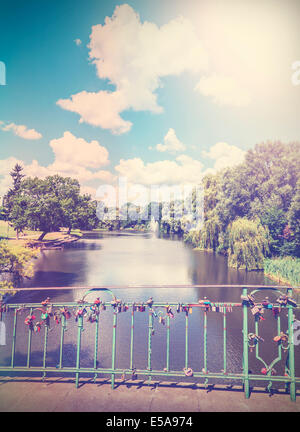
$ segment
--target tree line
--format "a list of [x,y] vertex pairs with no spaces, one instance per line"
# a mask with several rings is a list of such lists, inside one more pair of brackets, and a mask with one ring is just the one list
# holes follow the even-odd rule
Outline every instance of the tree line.
[[300,256],[300,146],[299,142],[284,144],[280,142],[269,142],[256,145],[254,149],[247,151],[244,162],[234,167],[225,169],[213,175],[208,175],[203,179],[204,193],[204,221],[202,229],[190,232],[185,236],[185,240],[200,248],[208,249],[228,255],[229,266],[251,270],[263,268],[263,258],[269,256]]
[[[111,230],[123,228],[148,228],[151,209],[156,206],[156,220],[158,220],[161,232],[181,234],[185,242],[190,243],[195,247],[227,255],[229,266],[251,270],[262,269],[265,257],[283,256],[300,257],[300,142],[285,144],[278,141],[259,144],[247,152],[243,163],[205,176],[201,181],[203,189],[203,224],[190,230],[188,218],[182,214],[183,201],[175,200],[164,207],[163,203],[150,203],[144,208],[127,202],[121,209],[104,208],[104,218],[99,221],[97,213],[101,204],[93,201],[89,195],[81,195],[79,181],[57,175],[47,177],[44,179],[25,177],[20,166],[16,165],[11,173],[13,185],[3,199],[2,218],[6,219],[18,233],[25,229],[42,230],[41,239],[49,232],[56,231],[61,227],[66,227],[70,230],[76,228],[88,230],[99,227]],[[198,209],[197,194],[192,193],[190,197],[190,208]]]
[[[300,142],[285,144],[279,141],[258,144],[246,153],[244,162],[236,166],[224,169],[214,174],[208,174],[202,179],[203,193],[203,222],[199,228],[187,229],[188,225],[186,216],[182,216],[183,201],[177,200],[171,201],[166,212],[162,203],[158,204],[160,210],[158,219],[161,233],[183,235],[184,241],[200,249],[208,250],[227,255],[229,266],[251,270],[263,269],[265,257],[300,256]],[[133,209],[139,212],[141,216],[134,221],[130,220],[118,221],[118,215],[114,222],[109,216],[102,224],[113,229],[131,226],[147,225],[147,219],[143,215],[149,213],[149,204],[147,209]],[[191,193],[191,207],[197,208],[197,194]],[[111,209],[107,209],[108,216]]]

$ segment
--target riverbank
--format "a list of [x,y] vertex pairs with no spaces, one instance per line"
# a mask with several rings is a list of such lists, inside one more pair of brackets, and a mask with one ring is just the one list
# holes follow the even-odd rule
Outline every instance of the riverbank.
[[300,259],[291,257],[285,257],[281,258],[273,258],[264,260],[264,274],[271,279],[282,284],[288,285],[292,287],[296,286],[300,287]]
[[[288,256],[280,258],[280,257],[265,258],[263,263],[264,269],[263,267],[264,276],[282,285],[285,285],[293,287],[300,287],[300,263],[300,259],[293,257]],[[192,248],[194,251],[198,251],[210,253],[218,253],[211,249],[198,246]],[[296,290],[300,292],[300,288]],[[258,271],[256,270],[250,270],[253,271]]]
[[79,240],[82,236],[82,232],[79,230],[72,230],[69,234],[67,230],[63,230],[55,232],[51,232],[47,233],[43,239],[38,240],[42,233],[41,231],[25,230],[20,234],[18,239],[16,238],[16,234],[15,230],[4,221],[0,221],[0,240],[6,240],[10,246],[18,246],[29,247],[38,249],[57,249],[62,248],[65,244]]

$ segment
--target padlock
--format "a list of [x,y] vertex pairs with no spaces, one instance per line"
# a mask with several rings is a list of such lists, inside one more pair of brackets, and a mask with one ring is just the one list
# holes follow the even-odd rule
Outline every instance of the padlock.
[[193,370],[190,368],[184,368],[183,370],[185,375],[188,377],[192,377],[193,375]]
[[167,304],[166,308],[166,312],[169,317],[174,318],[174,315],[169,304],[168,306]]
[[255,306],[251,308],[251,311],[254,316],[258,314],[260,314],[260,310],[258,306]]
[[71,318],[71,314],[67,309],[66,307],[62,307],[64,308],[60,309],[62,314],[64,315],[65,319],[69,319]]
[[280,295],[278,299],[275,301],[281,305],[283,305],[283,306],[287,304],[288,298],[286,295]]
[[274,317],[277,318],[279,316],[281,309],[279,306],[274,306],[273,304],[272,308],[272,312]]
[[62,316],[61,310],[56,310],[53,315],[54,317],[54,321],[57,323],[55,324],[60,324],[61,320],[61,314]]
[[50,325],[50,317],[48,313],[43,313],[41,316],[41,318],[45,324],[45,325],[49,327]]
[[49,304],[50,300],[49,296],[48,298],[47,296],[46,300],[42,301],[41,304],[41,305],[45,306]]
[[92,323],[97,321],[97,314],[93,313],[92,313],[88,316],[87,320]]
[[250,294],[248,294],[247,297],[250,304],[254,304],[255,300],[253,296]]
[[289,297],[288,296],[287,302],[294,307],[297,307],[297,302],[293,299]]
[[148,302],[146,302],[149,307],[152,308],[153,302],[153,298],[151,297],[146,301]]
[[36,322],[33,329],[34,329],[34,332],[38,332],[39,333],[41,329],[42,322]]
[[187,306],[183,306],[182,309],[185,313],[186,315],[187,317],[189,313],[189,308]]
[[79,308],[75,313],[75,321],[77,322],[79,317],[85,317],[87,314],[87,312],[85,308],[81,309],[83,308]]
[[270,304],[269,299],[268,301],[268,297],[266,297],[265,300],[262,301],[262,306],[265,306],[263,307],[268,308]]
[[284,342],[288,341],[288,337],[285,333],[281,332],[279,333],[281,334],[276,336],[272,339],[276,342]]
[[29,326],[29,328],[32,332],[34,329],[33,321],[36,319],[35,315],[28,315],[25,320],[24,323]]
[[165,324],[165,320],[161,315],[159,318],[159,323],[163,324],[164,326]]

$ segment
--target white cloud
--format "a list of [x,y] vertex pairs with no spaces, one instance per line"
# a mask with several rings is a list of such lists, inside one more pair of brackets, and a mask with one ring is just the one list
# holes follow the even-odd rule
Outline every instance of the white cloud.
[[114,92],[102,91],[95,93],[83,91],[70,97],[70,99],[60,99],[57,104],[67,110],[78,113],[81,121],[110,130],[114,133],[119,134],[126,132],[131,128],[132,124],[119,116],[122,112],[131,109],[136,111],[145,110],[160,114],[163,110],[157,103],[157,96],[155,92],[162,84],[160,79],[169,75],[179,75],[186,71],[193,73],[198,73],[206,68],[207,58],[191,21],[181,16],[160,27],[150,22],[141,22],[139,15],[127,3],[116,7],[112,17],[106,17],[104,25],[94,25],[90,37],[90,58],[95,65],[99,79],[106,79],[117,88]]
[[190,11],[186,11],[187,15],[198,24],[198,35],[209,53],[210,59],[210,66],[208,76],[200,81],[203,89],[203,95],[208,94],[216,104],[240,106],[246,107],[248,115],[254,118],[263,116],[265,123],[269,121],[273,126],[283,118],[296,119],[300,105],[299,94],[291,84],[291,63],[299,58],[299,9],[296,1],[290,2],[288,8],[280,2],[272,1],[264,1],[256,2],[249,0],[241,2],[230,0],[223,2],[216,0],[202,2],[191,2]]
[[148,185],[158,185],[163,184],[170,185],[199,183],[201,179],[203,164],[199,161],[185,155],[180,155],[173,161],[168,160],[149,163],[145,163],[139,158],[128,159],[128,160],[121,159],[119,164],[115,168],[119,175],[126,178],[128,182],[137,184]]
[[101,91],[97,93],[84,91],[71,96],[71,99],[62,99],[57,101],[57,104],[62,108],[77,113],[81,116],[80,123],[86,122],[94,126],[99,126],[104,129],[110,129],[115,134],[121,134],[130,130],[132,123],[124,120],[120,117],[119,113],[128,107],[128,106],[122,93],[118,91],[112,92]]
[[27,140],[36,140],[42,138],[42,134],[41,134],[34,129],[28,129],[28,127],[24,125],[16,125],[15,123],[11,123],[6,125],[2,122],[1,123],[1,129],[4,131],[12,131],[15,135]]
[[78,38],[74,40],[75,44],[78,46],[82,44],[82,41]]
[[54,162],[46,166],[40,165],[37,160],[32,160],[31,164],[27,164],[22,161],[12,157],[4,160],[0,160],[0,195],[3,196],[11,185],[11,178],[9,173],[13,167],[17,162],[23,166],[25,175],[33,177],[45,178],[47,176],[58,174],[64,176],[68,176],[77,179],[81,183],[84,190],[96,192],[96,189],[86,183],[92,182],[96,184],[99,183],[112,183],[116,178],[110,171],[101,169],[109,163],[107,149],[99,144],[95,139],[89,142],[81,138],[77,138],[71,132],[66,131],[61,138],[51,140],[50,145],[54,153]]
[[155,149],[160,152],[168,152],[172,153],[181,152],[185,150],[186,148],[184,144],[178,139],[175,132],[173,128],[170,128],[164,138],[164,142],[165,143],[161,144],[160,143],[156,145]]
[[[229,145],[228,143],[223,142],[219,142],[212,146],[208,152],[204,151],[202,153],[203,158],[209,158],[214,160],[214,168],[213,166],[214,171],[217,171],[227,167],[231,167],[238,164],[243,162],[246,152],[239,148],[233,145]],[[207,172],[213,172],[210,168]]]
[[195,88],[195,90],[199,91],[202,95],[207,96],[212,98],[213,102],[219,105],[225,105],[239,107],[246,106],[250,103],[251,99],[250,95],[247,89],[241,85],[238,81],[233,78],[229,76],[225,76],[219,75],[214,74],[214,75],[203,77],[201,78]]
[[61,163],[66,163],[71,165],[84,167],[87,168],[95,168],[109,164],[108,156],[108,152],[106,148],[100,145],[98,141],[94,140],[88,142],[82,138],[77,138],[70,131],[65,131],[61,138],[51,140],[49,144],[55,155],[55,159]]

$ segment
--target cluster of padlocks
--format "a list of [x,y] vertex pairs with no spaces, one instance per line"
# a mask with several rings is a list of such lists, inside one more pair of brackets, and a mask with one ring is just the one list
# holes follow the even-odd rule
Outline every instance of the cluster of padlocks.
[[[245,295],[241,295],[242,303],[220,304],[211,302],[206,298],[199,300],[197,304],[188,304],[178,303],[176,307],[176,312],[179,313],[183,312],[187,315],[191,314],[194,307],[200,307],[206,312],[222,312],[220,313],[232,312],[234,306],[241,306],[245,304],[249,307],[253,315],[258,321],[264,320],[263,315],[265,310],[272,310],[275,319],[280,313],[283,306],[291,305],[296,308],[297,304],[292,298],[282,294],[276,301],[277,304],[272,304],[267,297],[261,302],[256,302],[252,294]],[[49,328],[51,317],[59,325],[63,317],[68,320],[73,314],[77,322],[79,317],[86,318],[91,323],[96,322],[101,311],[106,310],[106,304],[98,298],[88,307],[85,304],[84,300],[78,300],[78,305],[72,313],[65,306],[54,311],[49,297],[41,303],[41,308],[34,309],[41,312],[40,320],[35,322],[36,316],[32,314],[26,317],[25,322],[29,329],[39,333],[43,324]],[[147,308],[151,314],[158,319],[159,323],[165,325],[167,317],[174,318],[174,314],[170,305],[152,307],[154,303],[152,296],[145,302],[132,302],[132,312],[145,312]],[[114,297],[110,304],[116,314],[125,312],[129,309],[129,305]],[[252,350],[257,343],[264,340],[260,336],[250,333],[249,336],[249,346]],[[288,337],[283,333],[274,337],[274,341],[283,344],[283,348],[287,349],[285,342],[288,342]],[[0,314],[8,310],[8,306],[4,304],[0,304]],[[25,308],[21,306],[17,311],[17,313]],[[164,313],[160,309],[157,313],[157,308],[164,308]]]
[[[249,294],[245,296],[241,294],[241,298],[243,302],[242,304],[246,304],[250,309],[255,319],[259,321],[264,320],[263,315],[266,310],[271,310],[275,318],[278,317],[283,307],[290,305],[294,307],[298,307],[296,301],[290,297],[286,295],[280,295],[276,300],[276,304],[271,303],[267,296],[261,303],[257,303],[252,295]],[[281,331],[279,334],[273,337],[273,341],[276,342],[286,353],[289,349],[289,338],[287,334]],[[259,342],[264,342],[264,339],[260,336],[254,333],[248,333],[248,344],[251,353]],[[276,375],[276,370],[273,368],[269,369],[265,367],[261,368],[261,373],[265,375],[269,373],[272,375]]]
[[250,307],[251,313],[252,311],[253,316],[259,320],[264,320],[263,315],[265,310],[272,310],[275,319],[279,314],[281,310],[284,306],[290,305],[294,307],[298,307],[296,301],[290,297],[286,295],[280,295],[276,302],[278,304],[272,304],[267,297],[260,303],[255,302],[253,295],[249,294],[245,296],[241,295],[242,302]]

